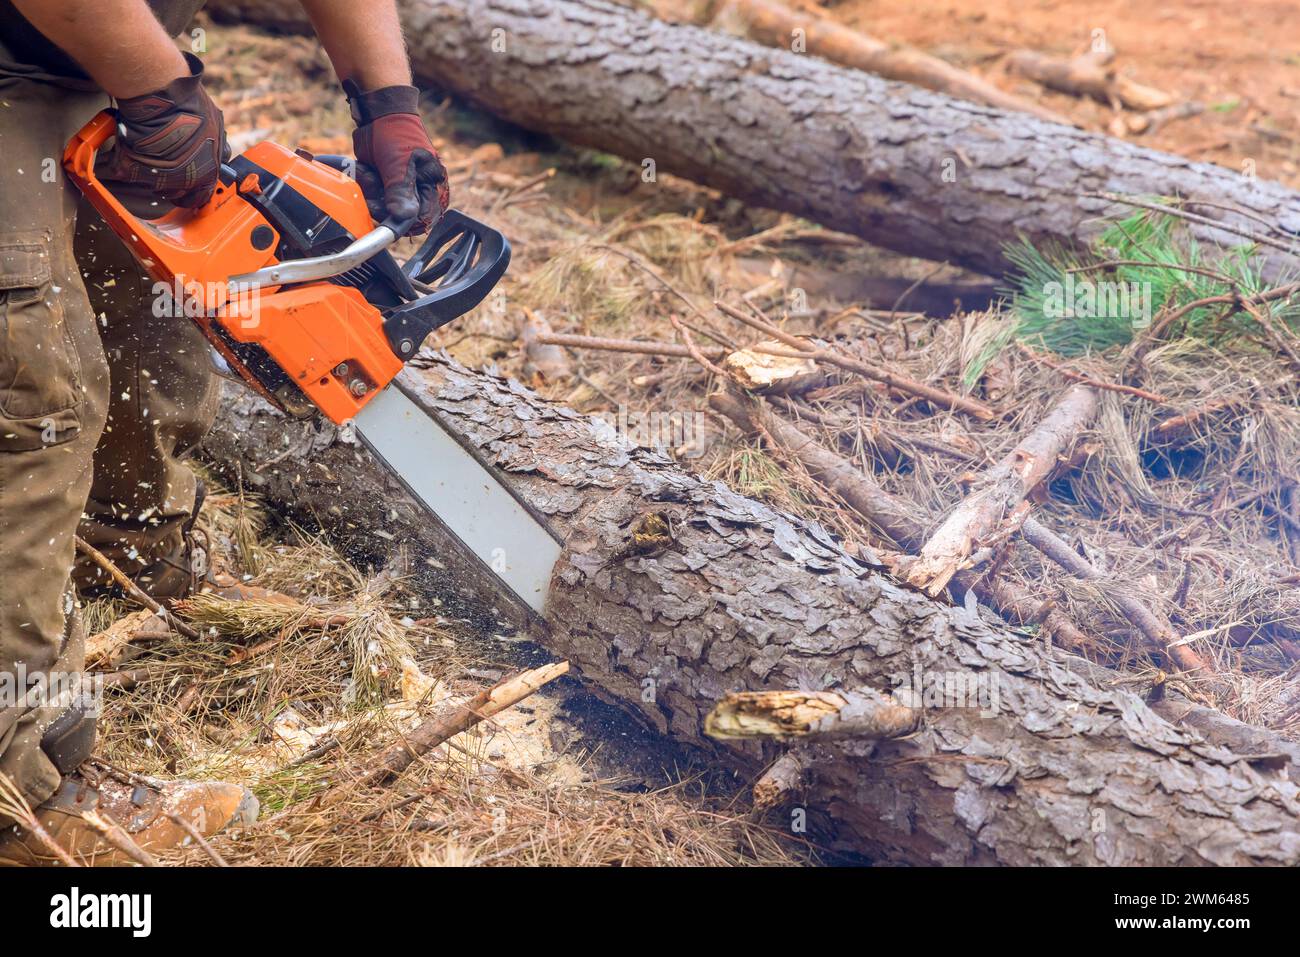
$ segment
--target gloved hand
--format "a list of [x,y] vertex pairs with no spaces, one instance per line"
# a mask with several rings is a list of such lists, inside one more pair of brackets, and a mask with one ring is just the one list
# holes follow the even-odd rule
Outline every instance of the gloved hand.
[[201,207],[211,198],[217,183],[221,165],[230,155],[221,112],[202,87],[203,64],[195,55],[184,53],[191,75],[176,79],[159,91],[116,101],[120,128],[112,151],[105,156],[101,179],[145,186],[161,198],[183,207]]
[[449,192],[447,173],[418,115],[418,90],[412,86],[391,86],[363,93],[353,80],[343,83],[356,127],[353,136],[355,154],[358,161],[357,176],[373,218],[378,222],[390,217],[399,220],[417,219],[409,234],[425,233],[449,207]]

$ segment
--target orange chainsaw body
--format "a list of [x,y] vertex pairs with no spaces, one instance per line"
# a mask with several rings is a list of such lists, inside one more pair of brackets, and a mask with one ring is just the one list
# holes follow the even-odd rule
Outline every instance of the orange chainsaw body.
[[[63,160],[69,175],[154,280],[183,295],[185,313],[195,320],[230,368],[266,398],[292,414],[305,415],[314,407],[338,425],[349,420],[401,370],[403,363],[385,337],[382,312],[356,288],[324,281],[287,287],[230,288],[230,279],[277,263],[282,234],[254,202],[268,185],[259,171],[219,185],[210,202],[198,210],[175,209],[157,220],[138,219],[95,175],[96,151],[116,132],[116,117],[107,111],[99,114],[70,141]],[[339,170],[265,140],[253,146],[240,159],[295,191],[354,238],[362,235],[374,226],[361,191],[356,182]],[[261,347],[300,394],[269,382],[250,367],[250,352],[236,344]]]

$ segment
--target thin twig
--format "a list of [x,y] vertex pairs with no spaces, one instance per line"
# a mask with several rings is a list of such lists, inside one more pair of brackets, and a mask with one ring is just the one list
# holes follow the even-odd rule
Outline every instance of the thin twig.
[[26,830],[48,851],[65,866],[78,867],[83,866],[71,857],[67,850],[57,844],[35,815],[26,799],[15,783],[5,773],[0,773],[0,808]]
[[1021,342],[1018,346],[1028,357],[1047,366],[1069,380],[1088,385],[1096,389],[1131,395],[1164,405],[1169,401],[1166,396],[1139,388],[1098,380],[1073,370],[1038,353]]
[[999,416],[992,408],[977,400],[955,394],[896,373],[842,355],[829,349],[819,348],[782,330],[768,322],[746,314],[721,301],[715,301],[715,306],[725,314],[791,347],[789,351],[765,346],[753,347],[751,351],[791,358],[804,358],[831,364],[904,393],[919,397],[945,408],[966,413],[983,420],[993,420]]
[[693,338],[676,314],[670,314],[669,319],[674,328],[682,338],[684,344],[692,359],[712,374],[726,380],[730,379],[728,373],[704,356],[696,345]]
[[1293,367],[1300,369],[1300,356],[1292,343],[1288,339],[1288,331],[1284,329],[1280,330],[1275,326],[1271,315],[1253,304],[1243,301],[1242,307],[1265,331],[1274,345],[1286,355]]
[[1145,260],[1115,259],[1074,267],[1064,270],[1068,273],[1083,273],[1119,267],[1133,267],[1169,269],[1200,275],[1228,284],[1235,284],[1235,280],[1226,274],[1210,268]]
[[1257,243],[1261,243],[1284,251],[1295,256],[1298,251],[1294,244],[1287,244],[1267,236],[1262,236],[1238,227],[1175,207],[1136,199],[1104,191],[1083,194],[1090,198],[1097,198],[1168,215],[1211,228],[1238,235]]
[[81,816],[108,843],[144,867],[158,867],[157,861],[134,841],[117,823],[95,811],[88,811]]
[[218,867],[230,867],[229,863],[217,852],[197,829],[180,815],[173,813],[168,813],[168,818],[184,830]]
[[[569,348],[658,356],[674,358],[693,358],[689,349],[685,345],[657,341],[635,340],[572,334],[544,333],[537,336],[536,340],[539,344],[554,345]],[[729,351],[725,349],[700,349],[703,354],[716,358],[723,358]]]
[[[637,254],[612,244],[599,244],[597,247],[614,253],[626,259],[650,276],[689,307],[706,325],[711,323],[710,318],[695,301],[679,289]],[[735,350],[735,344],[728,341],[721,335],[706,329],[695,328],[695,331],[727,348]]]
[[892,323],[896,317],[900,306],[915,290],[940,272],[949,264],[945,261],[936,264],[931,270],[914,281],[899,295],[892,305],[888,321]]
[[77,549],[103,570],[133,599],[164,619],[171,627],[184,636],[196,640],[200,638],[199,632],[173,615],[157,601],[146,593],[127,576],[104,554],[86,542],[79,536],[74,536]]

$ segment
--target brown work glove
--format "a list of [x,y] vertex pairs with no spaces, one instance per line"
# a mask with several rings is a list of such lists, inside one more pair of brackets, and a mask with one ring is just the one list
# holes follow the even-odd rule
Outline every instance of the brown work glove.
[[101,179],[147,187],[161,198],[183,207],[201,207],[213,196],[222,164],[231,153],[226,141],[222,113],[202,87],[203,63],[191,53],[184,53],[191,75],[174,80],[161,90],[116,101],[120,129],[113,149],[105,158]]
[[352,135],[357,162],[357,177],[373,217],[378,223],[390,218],[399,221],[416,220],[408,234],[425,233],[449,207],[449,190],[447,173],[418,115],[418,90],[412,86],[391,86],[363,93],[352,80],[346,80],[344,86],[357,128]]

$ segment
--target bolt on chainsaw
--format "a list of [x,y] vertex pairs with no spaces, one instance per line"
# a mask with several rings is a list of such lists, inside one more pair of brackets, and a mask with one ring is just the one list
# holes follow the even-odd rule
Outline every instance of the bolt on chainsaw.
[[263,140],[224,164],[212,200],[197,210],[174,208],[155,220],[136,216],[95,174],[97,152],[117,134],[117,117],[104,110],[70,140],[63,159],[67,173],[149,276],[169,289],[212,346],[217,371],[241,381],[289,417],[306,420],[320,414],[339,427],[347,424],[419,501],[525,604],[540,613],[560,544],[495,473],[402,391],[394,380],[431,332],[469,312],[492,291],[510,263],[510,245],[499,232],[454,209],[447,211],[415,253],[400,265],[389,250],[413,222],[373,222],[349,157],[317,156]]

